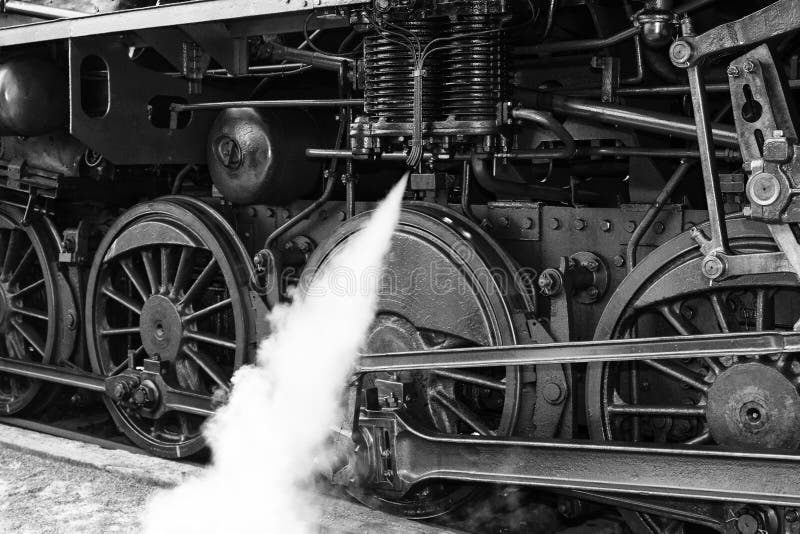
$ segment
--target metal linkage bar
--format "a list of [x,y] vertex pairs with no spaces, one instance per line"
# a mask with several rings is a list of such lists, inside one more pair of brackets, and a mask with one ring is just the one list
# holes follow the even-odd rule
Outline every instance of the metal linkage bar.
[[[98,392],[106,392],[106,377],[62,367],[57,367],[43,364],[0,357],[0,372],[18,375],[30,378]],[[169,388],[162,392],[161,406],[167,411],[171,410],[205,416],[213,415],[214,411],[210,397]]]
[[428,351],[375,354],[361,356],[355,369],[358,373],[405,370],[484,367],[516,365],[587,363],[602,361],[623,361],[738,356],[759,356],[800,351],[800,332],[768,332],[764,333],[742,333],[615,340],[463,348]]
[[575,441],[518,441],[511,439],[429,435],[410,428],[396,416],[398,423],[393,453],[395,471],[404,488],[433,478],[473,482],[512,484],[576,490],[655,495],[663,497],[756,503],[791,506],[800,506],[800,487],[797,474],[800,467],[800,455],[777,452],[751,452],[730,450],[722,448],[690,449],[657,445],[651,446]]
[[520,46],[513,48],[512,53],[516,55],[535,55],[570,52],[593,51],[615,45],[625,41],[637,35],[641,32],[641,28],[637,26],[626,29],[609,37],[602,38],[555,42],[526,46]]
[[298,99],[294,100],[266,100],[209,102],[192,104],[183,104],[175,103],[170,106],[170,111],[174,112],[215,110],[233,108],[275,108],[298,107],[340,107],[363,106],[365,100],[361,99]]

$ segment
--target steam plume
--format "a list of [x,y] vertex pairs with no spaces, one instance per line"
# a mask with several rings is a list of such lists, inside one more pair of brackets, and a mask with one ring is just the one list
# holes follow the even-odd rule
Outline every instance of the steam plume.
[[148,506],[143,519],[144,531],[149,534],[184,532],[200,533],[247,532],[305,533],[314,531],[314,508],[304,487],[314,472],[314,457],[323,454],[330,431],[340,419],[340,400],[359,348],[374,317],[380,272],[398,219],[405,178],[398,183],[375,211],[363,229],[348,240],[310,283],[304,296],[298,295],[290,305],[276,307],[269,315],[272,335],[260,344],[255,365],[243,367],[233,376],[233,388],[228,403],[218,411],[206,427],[206,435],[213,452],[213,463],[201,476],[173,489],[157,495]]

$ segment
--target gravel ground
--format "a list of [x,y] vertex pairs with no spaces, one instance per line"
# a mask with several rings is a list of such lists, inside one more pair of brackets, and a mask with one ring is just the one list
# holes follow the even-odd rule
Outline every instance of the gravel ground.
[[28,534],[51,533],[80,533],[135,532],[138,526],[138,516],[150,494],[158,488],[154,485],[93,468],[56,461],[26,454],[3,447],[0,451],[0,494],[3,498],[0,502],[0,532]]

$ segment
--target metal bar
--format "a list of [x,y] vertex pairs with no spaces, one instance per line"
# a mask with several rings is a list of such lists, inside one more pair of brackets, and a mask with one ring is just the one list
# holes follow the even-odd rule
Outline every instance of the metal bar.
[[[636,87],[622,87],[617,90],[617,94],[621,96],[657,96],[668,97],[682,95],[687,95],[691,93],[691,87],[688,85],[668,85],[666,86]],[[553,92],[566,93],[578,96],[587,96],[600,95],[601,89],[592,87],[586,87],[578,89],[572,89],[566,87],[555,90]],[[731,86],[727,83],[711,83],[706,85],[706,93],[728,93]],[[800,89],[800,80],[796,79],[792,79],[787,82],[790,89]]]
[[[697,127],[694,120],[685,117],[624,106],[602,103],[559,95],[540,93],[535,106],[567,115],[620,126],[626,126],[655,133],[693,140],[697,139]],[[735,129],[727,126],[719,125],[712,125],[711,130],[714,142],[720,145],[735,148],[739,148],[738,138]]]
[[728,242],[721,188],[717,168],[716,159],[713,152],[714,137],[711,128],[707,97],[702,76],[702,65],[695,65],[687,69],[695,118],[697,139],[701,166],[704,182],[711,236],[710,248],[706,254],[717,251],[726,252],[728,248]]
[[800,455],[775,452],[749,452],[719,448],[691,449],[659,445],[653,446],[574,441],[519,441],[511,439],[430,435],[405,427],[396,435],[393,456],[395,473],[406,486],[432,479],[508,484],[587,491],[653,495],[673,498],[756,503],[789,506],[800,506],[800,487],[797,483],[797,473],[800,468]]
[[13,0],[9,0],[4,3],[4,10],[5,12],[31,16],[47,19],[59,19],[83,17],[95,14],[93,13],[87,13],[73,10],[65,9],[27,2]]
[[39,380],[101,392],[105,392],[105,381],[104,377],[74,370],[67,368],[7,358],[0,357],[0,372],[13,374]]
[[[0,357],[0,373],[7,373],[63,385],[80,388],[103,393],[106,391],[106,377],[79,371],[63,367],[59,367],[32,362]],[[214,413],[210,397],[189,392],[170,389],[164,392],[163,405],[166,409],[199,415],[208,416]]]
[[470,368],[519,365],[590,363],[604,361],[621,361],[738,356],[757,356],[800,351],[800,332],[777,332],[755,333],[751,332],[704,335],[688,337],[684,336],[521,345],[448,349],[430,351],[404,352],[362,355],[357,363],[355,373],[425,369]]
[[[576,152],[573,158],[612,157],[643,157],[680,159],[685,158],[700,158],[699,150],[693,149],[634,147],[577,147]],[[555,159],[563,156],[564,149],[534,149],[495,153],[494,157],[500,159]],[[338,149],[306,148],[306,157],[326,159],[335,157],[345,159],[357,159],[349,149]],[[447,161],[470,161],[470,154],[441,154],[425,153],[423,157],[427,160],[431,159]],[[717,149],[714,153],[716,158],[732,160],[740,159],[741,155],[738,151],[730,149]],[[377,154],[375,159],[383,161],[406,161],[406,155],[401,153]]]
[[361,106],[365,103],[363,99],[298,99],[294,100],[266,100],[209,102],[192,104],[183,104],[175,103],[170,106],[171,112],[215,110],[233,108],[272,108],[295,107],[338,107]]
[[568,52],[595,51],[598,49],[612,46],[620,43],[640,33],[641,27],[635,26],[622,31],[614,35],[605,38],[601,38],[555,42],[541,44],[529,46],[520,46],[512,48],[512,53],[516,55],[537,55]]
[[[213,21],[229,21],[297,12],[307,12],[311,9],[301,2],[279,2],[243,0],[199,0],[193,1],[139,8],[67,19],[62,19],[15,26],[0,29],[0,46],[8,46],[62,39],[66,39],[103,34],[126,32],[142,29],[191,24]],[[363,4],[364,0],[317,0],[314,7],[318,9]]]

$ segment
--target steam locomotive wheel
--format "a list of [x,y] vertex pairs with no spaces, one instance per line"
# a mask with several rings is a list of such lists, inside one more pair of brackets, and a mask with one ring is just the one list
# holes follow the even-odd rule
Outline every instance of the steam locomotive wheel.
[[[717,445],[741,448],[797,448],[800,444],[800,362],[795,355],[775,355],[767,357],[709,357],[704,359],[643,361],[632,363],[590,363],[587,372],[587,414],[592,438],[600,440]],[[697,245],[687,233],[677,237],[648,255],[621,284],[610,300],[596,330],[595,339],[706,334],[743,331],[790,330],[800,315],[798,304],[799,288],[795,276],[779,273],[744,276],[711,284],[702,275],[699,266],[702,256]],[[732,250],[739,253],[776,251],[776,247],[764,225],[740,218],[728,220],[728,231]],[[628,522],[653,521],[642,514],[629,514]]]
[[[75,313],[71,295],[65,281],[58,276],[58,248],[57,233],[45,218],[36,215],[25,225],[21,224],[22,214],[19,210],[3,206],[0,210],[0,339],[0,353],[4,357],[40,363],[54,363],[69,355],[75,336],[63,333],[62,303]],[[0,374],[0,413],[7,415],[40,409],[49,401],[56,390],[53,386],[20,376]],[[73,316],[72,329],[76,329]]]
[[[255,344],[255,317],[249,302],[248,277],[243,267],[249,261],[232,230],[220,220],[209,216],[191,203],[172,198],[135,206],[118,219],[107,233],[96,254],[89,278],[87,294],[87,338],[93,365],[96,371],[106,376],[116,375],[127,369],[141,366],[144,359],[160,360],[165,367],[164,379],[173,388],[209,396],[218,391],[227,392],[231,376],[237,368],[251,360]],[[119,428],[136,444],[158,455],[172,458],[193,455],[205,446],[200,430],[204,417],[172,411],[154,419],[104,396],[106,405]]]
[[[494,242],[472,223],[449,210],[437,206],[412,204],[404,207],[388,254],[376,318],[366,340],[366,352],[374,353],[413,350],[435,350],[448,347],[511,344],[518,340],[512,313],[533,311],[533,304],[520,285],[513,262]],[[364,390],[383,387],[387,383],[402,388],[401,399],[391,395],[379,400],[387,407],[398,406],[418,425],[445,434],[473,434],[502,436],[528,433],[531,418],[520,413],[532,407],[535,397],[534,387],[522,378],[534,375],[517,367],[496,367],[477,371],[453,369],[430,372],[375,373],[364,377]],[[401,499],[389,497],[369,488],[351,489],[352,495],[369,506],[409,517],[422,518],[440,515],[475,496],[475,488],[451,483],[431,482],[415,488]],[[349,221],[315,251],[306,268],[309,273],[316,272],[336,250],[361,228],[363,215]]]

